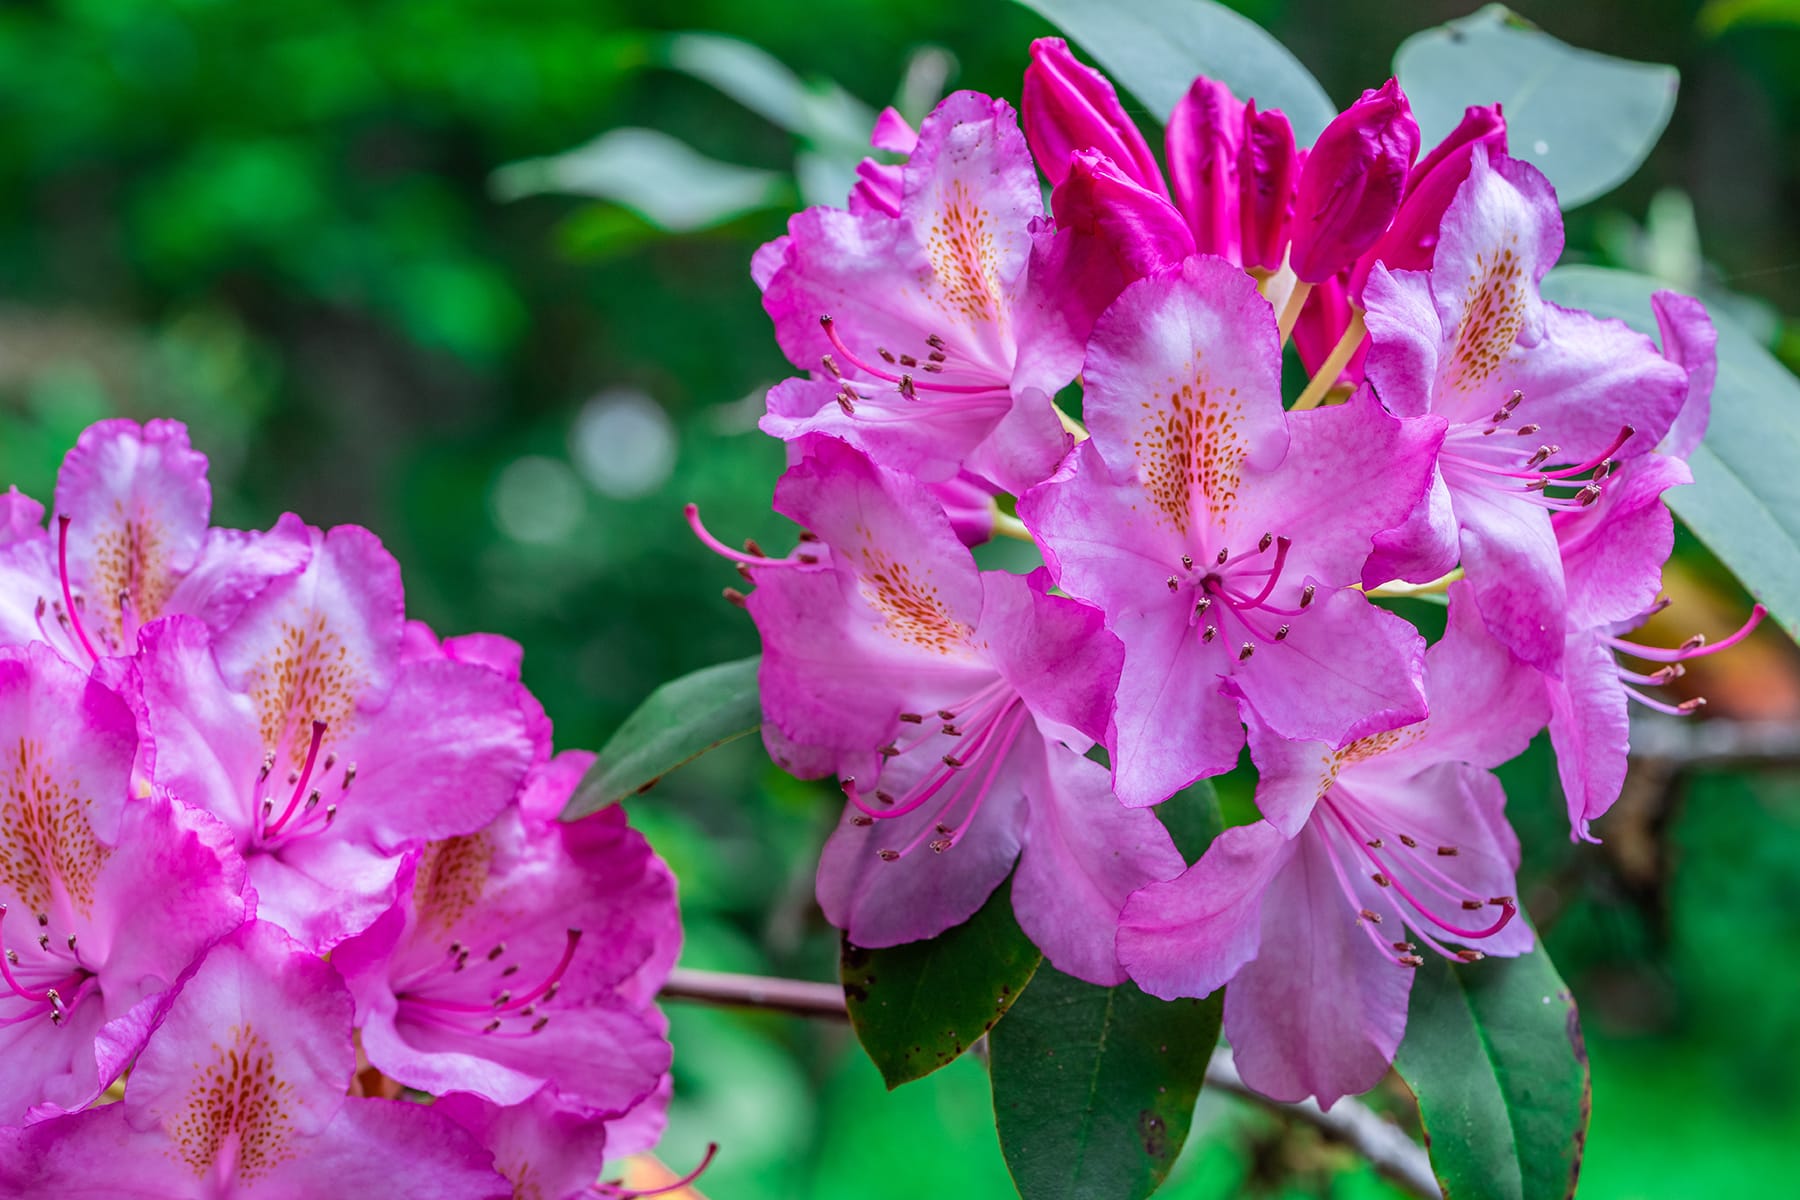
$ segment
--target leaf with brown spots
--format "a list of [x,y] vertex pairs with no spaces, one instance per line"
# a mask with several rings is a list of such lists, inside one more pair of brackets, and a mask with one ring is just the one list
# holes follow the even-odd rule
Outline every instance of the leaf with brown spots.
[[1200,1000],[1160,1001],[1129,982],[1107,989],[1070,978],[1046,966],[1009,1018],[990,1037],[990,1061],[997,1128],[1006,1161],[1023,1200],[1056,1200],[1098,1197],[1137,1200],[1159,1187],[1182,1148],[1220,1027],[1222,993]]
[[1581,1163],[1590,1105],[1589,1069],[1573,998],[1541,947],[1526,956],[1453,965],[1432,954],[1415,976],[1407,1033],[1395,1065],[1418,1099],[1433,1166],[1448,1200],[1552,1200],[1573,1195]]
[[966,922],[928,940],[880,949],[859,948],[846,940],[842,947],[841,972],[850,1019],[866,1052],[881,1071],[889,1090],[946,1066],[997,1024],[1019,997],[1041,962],[1041,954],[1020,930],[1011,910],[1010,881],[997,889],[980,910]]
[[760,656],[705,668],[662,685],[623,723],[602,748],[565,807],[561,819],[575,820],[649,789],[666,774],[712,750],[758,730],[762,718],[757,678]]

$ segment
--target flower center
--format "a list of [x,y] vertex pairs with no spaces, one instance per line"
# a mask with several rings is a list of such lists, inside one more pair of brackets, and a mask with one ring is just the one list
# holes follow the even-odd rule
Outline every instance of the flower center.
[[[60,935],[50,930],[50,916],[41,912],[37,917],[38,931],[36,949],[5,949],[0,958],[0,1005],[9,1000],[24,1002],[0,1018],[0,1029],[46,1017],[56,1026],[88,996],[99,989],[97,975],[82,963],[75,934]],[[9,907],[0,903],[0,946],[4,946],[4,923]]]
[[356,763],[347,763],[341,775],[332,780],[339,759],[335,751],[319,756],[328,723],[316,719],[311,722],[310,740],[302,765],[288,773],[284,781],[271,782],[278,751],[266,750],[253,790],[253,846],[271,853],[293,840],[329,830],[344,799],[356,777]]
[[[895,738],[879,751],[885,763],[906,754],[922,760],[936,754],[938,761],[920,774],[916,782],[898,796],[881,788],[878,776],[871,805],[852,777],[840,781],[847,800],[858,809],[851,823],[861,826],[908,816],[929,804],[937,804],[936,818],[903,847],[878,850],[880,859],[893,863],[926,845],[937,854],[953,848],[972,825],[1016,740],[1031,718],[1016,690],[1003,679],[997,678],[974,693],[931,714],[901,713]],[[959,807],[965,811],[959,820],[954,816]]]
[[551,1017],[539,1014],[539,1006],[554,1000],[576,952],[583,931],[569,928],[560,957],[534,984],[524,985],[516,982],[523,965],[509,954],[504,940],[479,954],[459,940],[450,942],[442,959],[395,986],[396,999],[414,1019],[461,1033],[471,1033],[504,1038],[520,1038],[535,1035],[547,1025]]
[[[1499,491],[1552,511],[1572,511],[1587,507],[1600,497],[1603,480],[1619,466],[1614,456],[1636,432],[1626,424],[1607,448],[1583,462],[1551,468],[1545,465],[1559,462],[1560,446],[1545,442],[1528,452],[1517,438],[1535,438],[1541,426],[1530,422],[1513,427],[1509,423],[1525,397],[1516,389],[1508,400],[1484,422],[1470,422],[1451,427],[1439,455],[1439,467],[1463,489],[1481,488]],[[1574,489],[1572,494],[1552,494],[1552,489]]]
[[[1009,375],[973,362],[952,363],[947,339],[935,333],[927,336],[923,356],[907,353],[896,354],[885,347],[876,347],[876,353],[889,367],[875,366],[846,346],[831,315],[822,315],[819,323],[836,354],[822,355],[822,366],[841,385],[836,400],[843,413],[875,423],[915,420],[922,414],[909,406],[926,396],[934,400],[929,410],[933,416],[955,411],[977,411],[1006,408],[1010,403]],[[865,382],[846,379],[838,359],[874,380],[895,385],[892,392],[878,391]],[[936,378],[950,370],[979,381],[953,384]],[[895,407],[890,400],[895,393],[907,403]]]
[[1292,538],[1265,533],[1252,550],[1232,554],[1227,547],[1219,549],[1211,563],[1197,566],[1192,555],[1183,555],[1180,574],[1171,574],[1166,581],[1171,593],[1191,599],[1193,606],[1188,618],[1190,628],[1198,628],[1201,641],[1208,645],[1223,636],[1227,645],[1238,641],[1237,660],[1249,660],[1258,645],[1284,642],[1292,628],[1289,619],[1305,614],[1315,599],[1316,587],[1309,583],[1300,588],[1296,607],[1285,607],[1270,603],[1283,575],[1292,543]]

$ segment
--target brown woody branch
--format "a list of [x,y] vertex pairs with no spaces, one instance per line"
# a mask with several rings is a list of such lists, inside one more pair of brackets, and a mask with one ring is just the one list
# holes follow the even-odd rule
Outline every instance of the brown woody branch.
[[[1204,1079],[1208,1087],[1243,1098],[1310,1126],[1329,1139],[1353,1149],[1371,1162],[1381,1173],[1417,1197],[1440,1200],[1442,1194],[1431,1171],[1427,1153],[1399,1127],[1352,1099],[1342,1099],[1327,1113],[1310,1101],[1298,1104],[1275,1102],[1251,1090],[1238,1074],[1229,1049],[1222,1046],[1214,1051]],[[681,968],[675,968],[661,992],[663,998],[842,1021],[848,1018],[843,992],[839,985]]]

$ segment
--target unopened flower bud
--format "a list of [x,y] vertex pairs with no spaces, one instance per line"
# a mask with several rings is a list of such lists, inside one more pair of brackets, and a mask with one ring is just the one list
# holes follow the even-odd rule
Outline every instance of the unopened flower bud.
[[1197,79],[1171,114],[1166,133],[1165,147],[1173,193],[1180,210],[1186,215],[1197,251],[1236,258],[1239,235],[1238,226],[1240,145],[1245,129],[1245,106],[1225,85],[1202,76]]
[[1186,220],[1166,198],[1139,185],[1105,156],[1093,151],[1077,151],[1070,156],[1070,172],[1052,193],[1052,207],[1057,231],[1034,251],[1032,271],[1047,280],[1048,298],[1076,337],[1085,339],[1097,318],[1130,283],[1176,265],[1196,251]]
[[1080,150],[1096,150],[1114,161],[1122,173],[1153,193],[1166,193],[1163,177],[1144,138],[1121,105],[1113,87],[1103,74],[1077,61],[1061,38],[1040,38],[1031,44],[1031,62],[1025,71],[1021,99],[1021,121],[1030,150],[1053,187],[1061,184],[1070,169],[1070,154]]
[[1299,280],[1315,284],[1349,267],[1381,238],[1399,209],[1419,143],[1419,132],[1406,98],[1392,78],[1381,89],[1369,91],[1327,126],[1307,157],[1300,174],[1293,214],[1290,264]]
[[1387,232],[1358,264],[1351,288],[1357,295],[1374,261],[1381,261],[1391,269],[1426,269],[1431,266],[1445,212],[1469,173],[1471,159],[1477,146],[1485,147],[1490,158],[1506,153],[1506,127],[1499,105],[1468,108],[1461,123],[1422,159],[1410,173],[1404,199]]
[[1282,111],[1258,112],[1253,101],[1246,105],[1238,165],[1240,239],[1242,263],[1246,268],[1273,271],[1280,267],[1288,236],[1299,160],[1291,127]]

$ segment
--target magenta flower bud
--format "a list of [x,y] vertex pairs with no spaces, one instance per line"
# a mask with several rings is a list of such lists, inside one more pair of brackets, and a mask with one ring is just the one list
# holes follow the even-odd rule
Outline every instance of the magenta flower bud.
[[1164,193],[1167,189],[1153,154],[1105,76],[1077,61],[1061,38],[1040,38],[1031,45],[1031,62],[1024,74],[1021,107],[1023,129],[1032,155],[1054,188],[1068,176],[1071,152],[1091,149],[1106,155],[1129,177],[1151,192]]
[[1399,209],[1411,166],[1419,148],[1419,130],[1397,81],[1390,79],[1381,89],[1369,91],[1327,126],[1310,152],[1300,174],[1293,215],[1290,265],[1301,282],[1316,283],[1347,268],[1382,236]]
[[1245,126],[1245,107],[1225,84],[1199,76],[1171,114],[1166,133],[1165,150],[1176,204],[1187,218],[1198,251],[1236,259],[1239,238],[1238,181],[1240,146]]
[[1129,284],[1177,265],[1195,252],[1195,243],[1185,218],[1166,198],[1139,185],[1103,154],[1082,150],[1071,155],[1069,175],[1053,191],[1051,201],[1057,232],[1034,252],[1032,274],[1051,306],[1062,313],[1072,334],[1084,341],[1095,320]]
[[1487,146],[1490,160],[1506,151],[1506,126],[1498,104],[1485,107],[1469,107],[1458,127],[1424,157],[1410,175],[1406,194],[1396,217],[1371,254],[1365,255],[1353,276],[1353,290],[1358,293],[1372,263],[1379,259],[1391,269],[1425,269],[1431,267],[1444,213],[1469,173],[1471,157],[1476,146]]
[[1290,124],[1281,110],[1258,112],[1253,101],[1246,105],[1238,162],[1239,212],[1242,265],[1249,269],[1274,270],[1280,266],[1289,232],[1295,182],[1300,162]]

